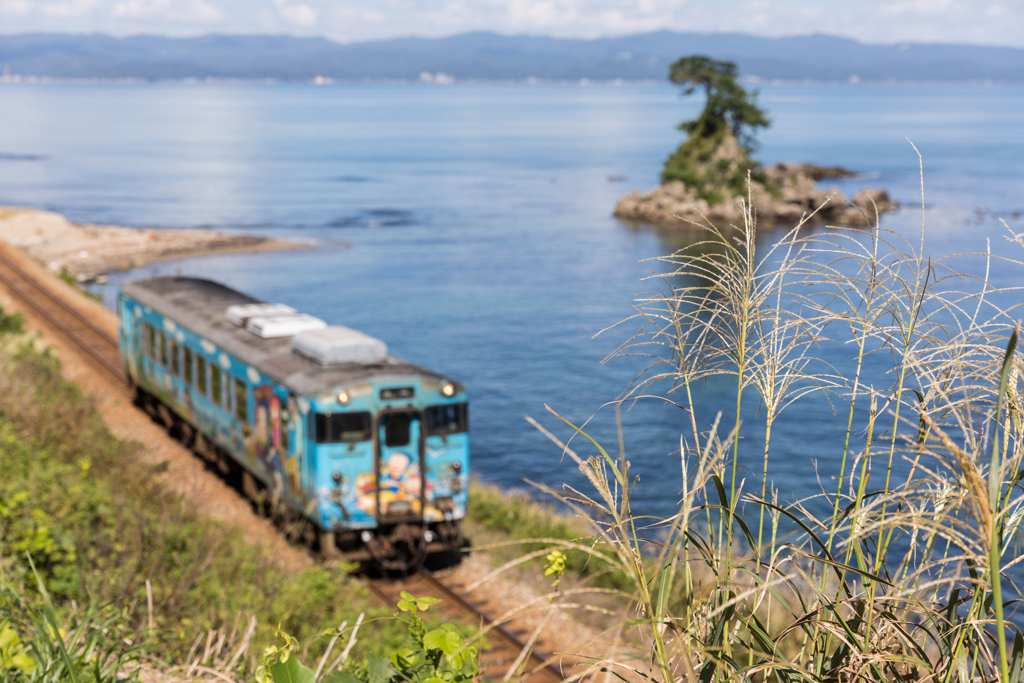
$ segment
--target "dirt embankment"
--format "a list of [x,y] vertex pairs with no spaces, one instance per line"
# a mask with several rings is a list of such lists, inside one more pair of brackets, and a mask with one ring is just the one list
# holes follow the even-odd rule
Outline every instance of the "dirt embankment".
[[0,239],[23,250],[55,273],[66,271],[81,281],[90,281],[110,271],[125,270],[151,262],[219,253],[248,252],[306,248],[307,244],[247,235],[232,235],[203,230],[172,229],[158,230],[71,223],[60,214],[32,209],[0,207]]

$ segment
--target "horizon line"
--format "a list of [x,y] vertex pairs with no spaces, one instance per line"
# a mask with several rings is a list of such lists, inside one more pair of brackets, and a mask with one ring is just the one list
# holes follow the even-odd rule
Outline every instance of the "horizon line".
[[340,46],[347,46],[410,40],[439,41],[474,35],[490,35],[506,38],[544,39],[567,42],[589,42],[608,41],[666,33],[678,35],[723,36],[735,36],[770,41],[780,41],[811,38],[829,38],[874,47],[928,46],[988,48],[1024,51],[1024,46],[977,43],[905,40],[883,43],[868,42],[842,35],[820,32],[775,36],[744,32],[680,30],[666,28],[642,32],[617,34],[592,37],[566,37],[548,34],[516,33],[505,33],[492,29],[471,30],[439,36],[406,35],[366,40],[344,41],[332,38],[326,35],[285,33],[235,32],[210,32],[177,35],[152,32],[129,33],[121,34],[98,31],[40,31],[0,32],[0,39],[27,36],[105,37],[120,40],[139,38],[160,38],[170,40],[195,40],[205,38],[287,38],[299,40],[324,40]]

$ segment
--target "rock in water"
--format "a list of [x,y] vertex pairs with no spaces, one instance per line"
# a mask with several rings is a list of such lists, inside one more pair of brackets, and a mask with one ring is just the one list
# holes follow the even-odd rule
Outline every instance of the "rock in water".
[[[794,224],[817,209],[815,221],[851,226],[864,226],[874,223],[877,215],[899,209],[885,190],[866,187],[849,201],[836,187],[825,190],[818,189],[815,181],[820,179],[855,176],[853,172],[841,167],[825,167],[812,164],[779,163],[765,169],[749,184],[758,223],[770,225],[782,223]],[[738,200],[747,198],[731,186],[707,187],[708,169],[735,165],[742,152],[733,137],[729,135],[702,165],[694,165],[693,176],[704,181],[699,190],[679,180],[670,181],[650,192],[633,191],[618,202],[614,215],[624,220],[656,224],[660,226],[686,228],[690,222],[738,225],[744,219]],[[715,195],[727,198],[714,202]]]

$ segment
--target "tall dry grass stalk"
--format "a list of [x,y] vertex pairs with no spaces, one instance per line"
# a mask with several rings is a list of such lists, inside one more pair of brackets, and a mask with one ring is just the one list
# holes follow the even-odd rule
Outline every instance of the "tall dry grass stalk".
[[[878,226],[808,231],[805,220],[759,254],[754,210],[747,202],[744,225],[725,230],[703,225],[706,239],[662,259],[661,290],[636,300],[639,329],[616,353],[647,355],[652,363],[621,399],[627,402],[655,393],[688,410],[680,451],[682,483],[677,513],[666,519],[643,518],[632,509],[638,485],[623,454],[615,458],[581,428],[569,425],[595,456],[575,459],[594,490],[547,489],[590,523],[594,536],[564,546],[584,549],[630,580],[618,593],[635,607],[633,616],[620,625],[619,649],[574,668],[577,678],[611,674],[625,680],[680,681],[937,681],[999,680],[1008,683],[1024,680],[1024,636],[1007,618],[1007,606],[1022,597],[1013,580],[1024,523],[1024,403],[1017,326],[1004,303],[1012,292],[992,289],[988,279],[959,272],[955,263],[978,254],[931,259],[925,255],[923,214],[920,240],[912,241]],[[782,412],[798,401],[830,401],[837,410],[833,471],[819,473],[836,481],[816,497],[792,499],[772,487],[772,429]],[[703,427],[694,406],[706,381],[733,384],[735,409]],[[759,490],[744,492],[740,469],[761,472]],[[834,366],[823,361],[824,348],[848,354]],[[1011,248],[1024,248],[1024,240],[1007,230]],[[763,440],[740,439],[739,434],[763,434]],[[986,264],[998,258],[986,249]]]

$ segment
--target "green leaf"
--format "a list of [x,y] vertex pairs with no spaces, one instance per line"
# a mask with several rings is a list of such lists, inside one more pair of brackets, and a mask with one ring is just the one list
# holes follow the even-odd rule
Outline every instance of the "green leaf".
[[281,661],[269,667],[270,674],[274,683],[314,683],[314,672],[302,665],[294,655],[289,655],[286,660]]
[[390,660],[394,666],[399,672],[403,672],[407,671],[413,667],[414,663],[413,659],[414,655],[411,650],[406,649],[394,652],[390,655]]
[[367,655],[368,683],[387,683],[393,675],[394,670],[389,660],[371,655]]
[[1009,683],[1020,683],[1024,677],[1024,635],[1018,630],[1015,636],[1009,669],[1010,673],[1010,678]]
[[432,605],[441,601],[439,599],[431,597],[423,597],[417,598],[407,592],[403,591],[400,593],[401,599],[397,605],[400,610],[404,612],[415,610],[426,610]]
[[461,637],[458,633],[451,630],[440,628],[427,633],[424,638],[424,646],[429,649],[436,649],[440,650],[447,656],[456,653],[461,647]]
[[365,682],[347,672],[341,671],[332,671],[323,678],[321,683],[363,683]]

